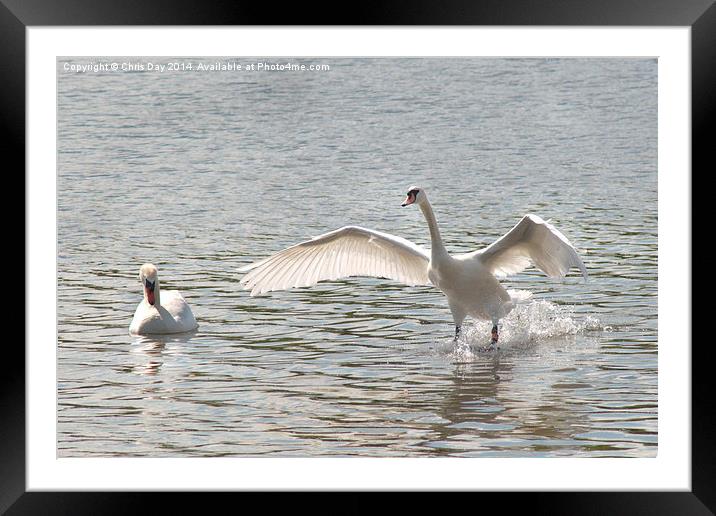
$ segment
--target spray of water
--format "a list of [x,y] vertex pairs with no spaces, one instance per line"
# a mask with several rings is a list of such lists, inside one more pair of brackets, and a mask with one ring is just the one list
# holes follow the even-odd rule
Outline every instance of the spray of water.
[[[548,301],[541,300],[517,305],[508,316],[500,321],[500,331],[499,346],[500,350],[523,348],[529,348],[537,343],[545,340],[582,334],[593,331],[601,331],[605,329],[597,318],[591,316],[577,317],[569,307],[557,305]],[[464,326],[462,336],[453,345],[452,358],[460,361],[472,359],[490,343],[490,334],[492,323],[488,321],[475,321],[474,324]]]

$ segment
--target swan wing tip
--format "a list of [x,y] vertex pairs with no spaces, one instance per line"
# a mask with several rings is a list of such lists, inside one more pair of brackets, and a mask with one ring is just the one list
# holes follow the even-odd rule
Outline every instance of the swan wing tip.
[[587,282],[588,278],[588,273],[586,267],[580,257],[575,248],[574,250],[574,254],[576,258],[575,262],[577,263],[573,264],[579,269],[584,280],[584,282]]

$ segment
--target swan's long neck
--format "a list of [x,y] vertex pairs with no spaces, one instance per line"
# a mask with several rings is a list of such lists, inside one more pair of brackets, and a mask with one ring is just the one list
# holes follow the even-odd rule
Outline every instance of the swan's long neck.
[[433,211],[432,207],[426,198],[419,206],[428,224],[431,238],[431,257],[433,261],[440,258],[448,256],[448,254],[445,248],[441,237],[436,218]]

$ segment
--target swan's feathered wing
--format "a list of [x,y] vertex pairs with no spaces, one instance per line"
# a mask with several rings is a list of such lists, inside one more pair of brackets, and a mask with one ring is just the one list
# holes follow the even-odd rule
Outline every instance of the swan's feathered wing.
[[517,273],[523,270],[533,263],[537,267],[550,277],[563,278],[571,267],[577,267],[586,280],[587,276],[586,268],[575,249],[565,236],[553,226],[536,215],[528,214],[523,217],[510,231],[486,248],[476,253],[476,257],[496,276],[505,276]]
[[428,252],[404,238],[356,226],[346,226],[285,249],[265,259],[241,268],[238,272],[247,272],[240,282],[244,289],[251,289],[251,296],[270,291],[299,287],[311,286],[322,280],[332,280],[352,276],[386,277],[409,285],[429,285],[427,269],[430,257]]

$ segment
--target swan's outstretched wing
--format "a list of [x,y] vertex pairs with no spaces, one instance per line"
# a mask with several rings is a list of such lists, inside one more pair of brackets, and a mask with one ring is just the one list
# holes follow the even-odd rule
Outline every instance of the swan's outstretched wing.
[[315,285],[319,281],[354,276],[386,277],[410,285],[430,284],[427,273],[430,253],[403,238],[372,230],[354,226],[347,226],[285,249],[265,259],[241,268],[238,272],[247,272],[240,282],[244,289],[251,289],[251,296],[270,291]]
[[525,269],[532,263],[550,277],[563,278],[571,267],[578,267],[586,280],[587,271],[575,249],[565,236],[553,226],[536,215],[527,214],[510,231],[486,248],[476,253],[476,258],[480,259],[495,276],[505,276],[517,273]]

